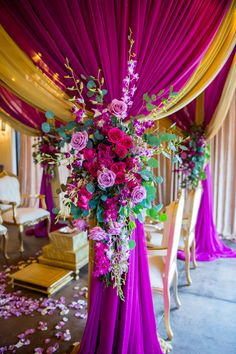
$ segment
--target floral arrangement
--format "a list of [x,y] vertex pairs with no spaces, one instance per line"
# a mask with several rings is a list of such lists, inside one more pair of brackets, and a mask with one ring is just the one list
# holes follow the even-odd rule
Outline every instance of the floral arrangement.
[[[175,149],[176,136],[171,130],[161,133],[158,129],[154,129],[155,123],[151,120],[139,120],[144,116],[132,117],[128,113],[132,105],[132,99],[137,87],[136,83],[139,77],[136,71],[137,63],[132,49],[134,42],[130,33],[129,38],[130,45],[127,69],[127,75],[123,81],[122,98],[114,99],[108,104],[104,103],[104,98],[108,92],[104,87],[104,80],[99,69],[96,77],[92,76],[76,75],[67,60],[65,65],[69,73],[66,77],[73,85],[67,88],[72,94],[70,100],[73,104],[72,110],[75,119],[64,126],[57,128],[56,132],[60,137],[60,147],[67,143],[71,149],[64,154],[64,160],[70,174],[66,184],[61,186],[61,190],[64,194],[64,204],[69,210],[74,220],[72,224],[82,230],[87,229],[87,219],[96,218],[96,226],[89,229],[88,238],[94,242],[94,263],[93,276],[98,277],[108,285],[115,287],[120,298],[124,299],[122,288],[125,283],[126,274],[128,270],[130,253],[135,246],[135,242],[132,238],[132,232],[136,226],[136,218],[142,223],[147,216],[156,220],[164,220],[166,215],[159,213],[162,208],[161,204],[156,205],[156,184],[162,183],[162,177],[155,175],[153,169],[158,166],[157,155],[161,153],[168,157]],[[154,103],[158,95],[162,95],[162,90],[159,94],[150,96],[146,93],[143,97],[148,112],[155,112],[159,109],[164,109],[176,96],[171,87],[168,99],[163,99],[157,107]]]
[[53,112],[48,111],[45,115],[47,119],[47,122],[42,123],[41,130],[41,135],[32,147],[34,148],[33,157],[35,163],[39,163],[44,170],[44,171],[49,178],[53,178],[55,173],[55,168],[59,163],[61,156],[62,158],[61,149],[61,137],[56,131],[54,124],[54,119],[53,121],[54,116]]
[[180,153],[180,157],[182,161],[179,168],[175,170],[182,173],[182,178],[181,187],[193,189],[197,187],[200,181],[206,179],[206,174],[204,170],[205,164],[209,159],[209,146],[207,146],[204,134],[204,131],[202,127],[193,125],[192,127],[190,136],[182,143],[181,148],[182,152]]

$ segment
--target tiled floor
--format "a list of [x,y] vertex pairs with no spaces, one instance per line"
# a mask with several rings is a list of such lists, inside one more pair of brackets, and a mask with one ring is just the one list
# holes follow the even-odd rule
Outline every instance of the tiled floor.
[[[199,267],[191,273],[193,282],[192,287],[186,286],[185,275],[183,269],[183,263],[179,261],[179,293],[182,305],[180,309],[171,311],[171,322],[174,333],[173,344],[173,354],[236,354],[236,259],[221,259],[214,262],[199,263]],[[12,317],[5,320],[0,317],[0,347],[16,343],[20,340],[16,336],[30,328],[37,328],[39,321],[47,322],[48,330],[44,332],[39,330],[29,336],[31,343],[16,350],[20,354],[34,353],[34,347],[42,347],[46,350],[49,346],[53,346],[55,342],[59,343],[59,348],[56,353],[71,353],[72,343],[80,340],[82,335],[86,320],[75,317],[76,310],[71,308],[69,313],[65,317],[69,319],[62,330],[69,329],[71,334],[71,341],[58,340],[54,335],[59,331],[54,328],[63,317],[59,310],[55,310],[54,314],[42,316],[39,312],[35,312],[33,317],[29,316]],[[25,252],[22,257],[17,251],[18,243],[15,229],[11,227],[10,232],[9,254],[11,258],[7,265],[15,264],[20,261],[27,261],[30,257],[34,257],[37,251],[49,241],[29,236],[25,236]],[[57,300],[63,295],[67,305],[78,299],[85,299],[82,295],[77,297],[80,288],[86,285],[87,279],[87,268],[84,266],[79,280],[71,283],[54,296]],[[159,333],[165,338],[166,336],[163,320],[163,305],[161,296],[154,294],[154,301]],[[41,296],[33,292],[22,290],[22,295],[38,300]],[[4,258],[0,254],[0,270],[6,269]],[[48,344],[44,342],[46,338],[52,338]],[[11,291],[10,285],[6,291]],[[0,295],[0,310],[1,308],[1,297]],[[236,244],[231,244],[235,249]],[[80,310],[85,313],[86,309]]]

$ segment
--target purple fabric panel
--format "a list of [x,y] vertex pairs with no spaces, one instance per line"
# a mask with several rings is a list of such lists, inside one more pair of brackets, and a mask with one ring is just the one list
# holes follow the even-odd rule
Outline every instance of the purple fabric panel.
[[141,354],[145,353],[152,354],[157,354],[162,353],[157,339],[155,319],[149,275],[146,246],[143,225],[136,221],[137,226],[133,234],[133,238],[136,242],[136,247],[131,253],[129,270],[126,282],[124,288],[125,302],[122,302],[118,297],[115,290],[111,287],[106,288],[103,283],[93,277],[92,279],[91,298],[91,306],[88,317],[85,330],[81,344],[79,354],[112,354],[116,353],[123,354]]
[[29,127],[36,129],[40,129],[41,125],[45,120],[44,114],[35,109],[22,100],[2,86],[0,86],[0,107],[6,111],[10,116],[14,118],[18,121]]
[[210,0],[206,2],[205,0],[170,0],[166,1],[156,0],[88,0],[84,1],[72,0],[60,0],[60,7],[57,0],[13,0],[9,1],[0,0],[0,20],[5,29],[27,54],[31,57],[36,53],[41,53],[43,61],[47,64],[46,73],[51,77],[55,72],[60,75],[61,84],[65,83],[64,76],[66,72],[64,65],[67,56],[76,72],[91,75],[96,75],[98,68],[102,69],[109,92],[107,99],[117,98],[121,96],[122,81],[126,72],[126,68],[128,44],[127,38],[129,26],[133,30],[138,63],[138,70],[140,77],[131,113],[135,114],[143,112],[142,97],[145,92],[157,92],[161,89],[168,89],[171,83],[177,91],[181,89],[196,68],[212,40],[231,1]]
[[[196,245],[196,259],[199,261],[212,261],[218,258],[236,258],[236,253],[232,249],[225,245],[223,241],[219,237],[217,233],[213,218],[212,187],[212,183],[209,164],[208,163],[205,170],[207,175],[207,179],[202,181],[203,192],[200,205],[195,231]],[[178,258],[184,260],[185,257],[183,252],[179,251],[178,254]]]
[[[41,194],[45,195],[45,199],[47,207],[47,209],[50,213],[51,219],[51,231],[55,230],[54,229],[55,216],[52,212],[53,206],[54,208],[53,202],[53,198],[51,185],[49,177],[46,175],[44,171],[43,172],[41,184],[40,193]],[[36,237],[46,237],[47,235],[46,222],[44,221],[35,226],[35,233],[34,233]],[[42,207],[41,202],[39,206],[40,207]]]
[[205,170],[207,175],[207,179],[202,181],[203,191],[197,222],[195,231],[196,243],[196,256],[197,260],[202,261],[206,261],[213,260],[220,257],[229,258],[236,257],[236,253],[231,249],[225,245],[218,235],[216,229],[213,219],[212,187],[212,183],[209,164],[208,163]]

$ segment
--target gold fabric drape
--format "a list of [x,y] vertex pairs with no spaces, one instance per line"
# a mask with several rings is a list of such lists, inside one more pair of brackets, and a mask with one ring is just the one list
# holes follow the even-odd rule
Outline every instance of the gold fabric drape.
[[0,84],[8,89],[24,101],[41,111],[45,112],[49,110],[53,112],[57,117],[63,121],[68,121],[72,119],[71,107],[71,103],[67,100],[68,96],[38,68],[36,67],[28,57],[16,44],[0,25]]
[[220,26],[216,35],[204,56],[196,71],[179,94],[174,103],[167,106],[167,111],[157,113],[154,117],[151,113],[150,115],[154,119],[159,119],[167,117],[183,108],[201,94],[214,79],[225,64],[236,44],[236,0],[232,0],[231,5]]
[[233,99],[236,88],[236,53],[235,55],[225,83],[222,93],[221,97],[212,118],[209,124],[206,128],[206,136],[207,140],[209,140],[213,138],[221,127],[227,115],[232,99]]

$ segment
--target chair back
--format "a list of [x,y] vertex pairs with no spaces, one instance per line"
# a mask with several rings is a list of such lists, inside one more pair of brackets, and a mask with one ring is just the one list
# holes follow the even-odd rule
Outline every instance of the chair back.
[[[20,190],[19,182],[16,176],[12,174],[5,171],[3,171],[0,175],[0,201],[2,201],[15,202],[17,206],[19,206],[21,201]],[[3,211],[7,210],[11,208],[11,206],[6,204],[0,204],[0,209]]]
[[201,185],[194,190],[189,193],[192,193],[191,198],[191,211],[189,219],[189,234],[194,233],[197,220],[198,213],[200,205],[202,193],[202,190]]
[[167,215],[168,221],[167,230],[164,230],[162,245],[168,248],[167,253],[165,265],[165,274],[169,274],[170,269],[171,269],[173,264],[176,263],[176,260],[179,242],[181,231],[183,215],[184,205],[184,197],[185,193],[183,189],[182,190],[179,199],[171,203],[167,208]]

